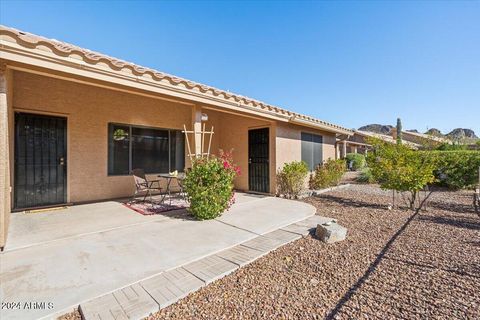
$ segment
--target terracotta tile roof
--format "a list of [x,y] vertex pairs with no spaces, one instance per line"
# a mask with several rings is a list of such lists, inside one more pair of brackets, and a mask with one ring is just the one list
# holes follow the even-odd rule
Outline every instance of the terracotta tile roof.
[[[448,138],[440,137],[439,137],[432,135],[426,134],[418,132],[406,131],[402,131],[402,134],[405,136],[412,136],[417,137],[424,140],[429,140],[434,142],[443,143],[447,143],[451,141]],[[396,128],[395,128],[391,130],[394,130],[396,133]]]
[[[383,141],[394,144],[397,143],[395,139],[391,136],[372,132],[367,131],[355,130],[355,134],[361,135],[362,136],[371,137],[383,140]],[[416,143],[409,141],[404,140],[403,143],[415,149],[420,147],[420,145]]]
[[87,63],[92,65],[96,65],[100,63],[105,64],[112,70],[117,71],[129,70],[136,76],[142,77],[147,76],[155,81],[167,82],[171,85],[202,93],[207,94],[230,101],[234,101],[244,106],[252,107],[256,108],[293,119],[298,119],[322,126],[328,127],[334,130],[353,132],[349,129],[308,116],[283,109],[276,106],[265,103],[261,101],[233,93],[195,82],[142,66],[83,48],[64,42],[39,36],[12,28],[0,25],[0,36],[3,40],[15,42],[23,47],[31,49],[47,48],[57,55],[63,57],[69,57],[80,58]]

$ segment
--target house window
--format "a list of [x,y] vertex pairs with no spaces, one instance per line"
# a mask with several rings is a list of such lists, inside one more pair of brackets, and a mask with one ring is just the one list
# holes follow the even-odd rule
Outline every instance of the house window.
[[314,171],[316,166],[323,162],[323,153],[322,149],[323,141],[323,136],[307,133],[301,132],[301,157],[302,161],[306,162],[310,171]]
[[144,169],[146,173],[165,173],[176,170],[183,171],[185,164],[184,141],[184,136],[181,131],[141,127],[119,124],[109,124],[108,128],[109,132],[108,175],[128,175],[131,170],[137,168]]

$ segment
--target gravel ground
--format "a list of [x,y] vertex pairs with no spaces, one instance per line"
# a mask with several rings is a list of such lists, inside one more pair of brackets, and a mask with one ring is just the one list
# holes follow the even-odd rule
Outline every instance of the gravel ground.
[[357,178],[359,177],[360,173],[360,171],[349,171],[345,172],[341,180],[341,184],[348,184],[346,183],[353,184],[357,184]]
[[78,309],[76,308],[70,313],[68,313],[58,318],[60,320],[81,320],[82,318]]
[[349,188],[328,193],[318,198],[310,198],[303,200],[316,206],[320,215],[333,217],[350,230],[346,241],[330,245],[326,245],[311,236],[306,237],[280,248],[268,255],[151,316],[148,320],[159,319],[251,319],[268,318],[291,319],[365,319],[369,318],[389,319],[394,318],[415,319],[419,318],[448,319],[480,319],[480,218],[473,212],[471,194],[466,192],[437,192],[432,195],[429,211],[415,214],[406,210],[386,210],[387,205],[391,202],[390,194],[368,185],[354,185]]

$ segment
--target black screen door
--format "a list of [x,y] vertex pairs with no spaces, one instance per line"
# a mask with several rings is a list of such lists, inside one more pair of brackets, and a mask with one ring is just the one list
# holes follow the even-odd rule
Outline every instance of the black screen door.
[[249,190],[259,192],[269,192],[269,129],[266,128],[249,130],[249,137],[248,141],[249,145],[249,165],[248,169],[249,185]]
[[67,144],[66,137],[67,123],[65,118],[21,113],[15,113],[15,127],[14,204],[14,209],[38,207],[66,203],[66,151]]

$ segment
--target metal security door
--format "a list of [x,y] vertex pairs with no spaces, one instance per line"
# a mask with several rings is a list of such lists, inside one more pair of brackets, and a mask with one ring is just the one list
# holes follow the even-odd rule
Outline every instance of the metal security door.
[[67,182],[66,171],[67,165],[66,160],[67,140],[66,142],[67,122],[65,118],[22,113],[15,113],[15,127],[14,204],[15,209],[38,207],[66,203],[66,190]]
[[249,164],[248,168],[249,186],[249,191],[261,192],[265,193],[269,192],[269,128],[263,128],[261,129],[257,129],[249,130],[249,137],[248,141],[249,145]]

